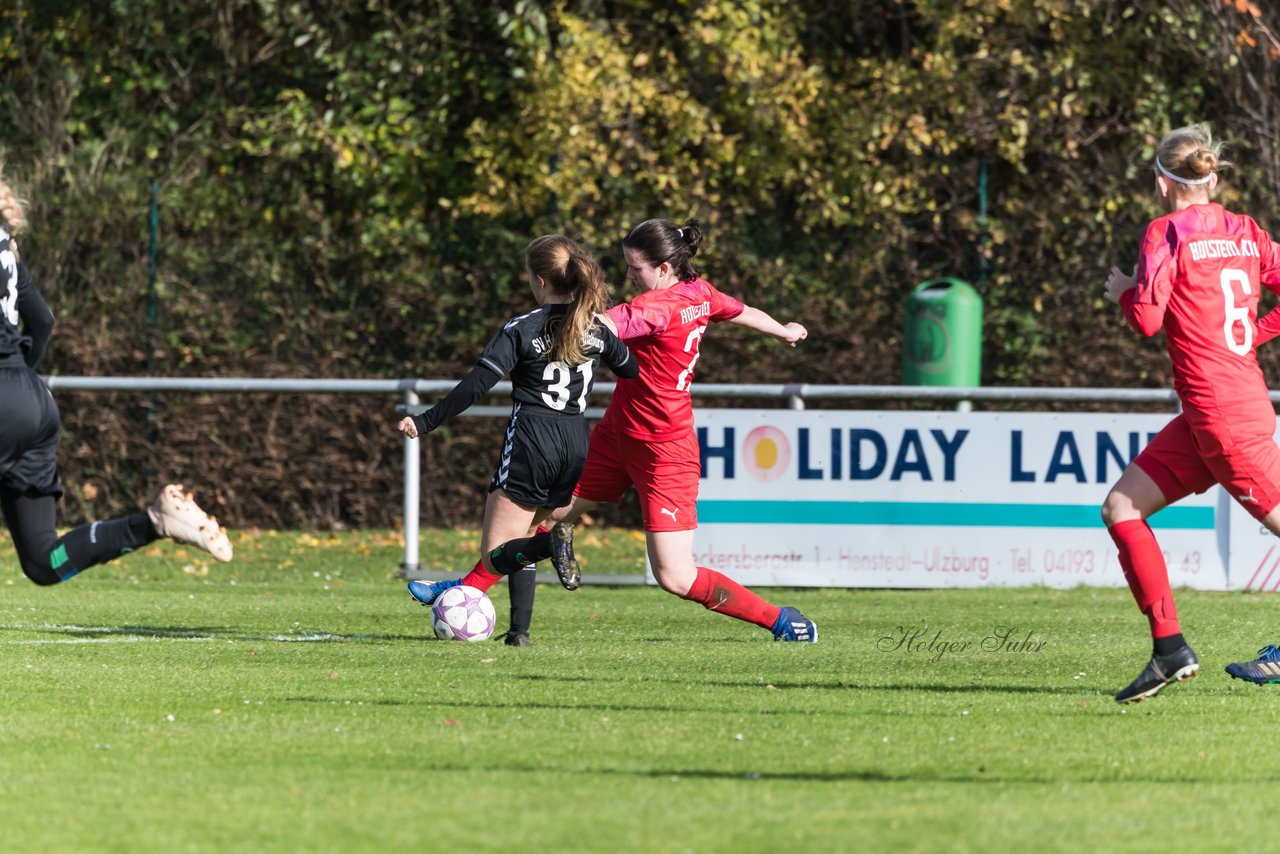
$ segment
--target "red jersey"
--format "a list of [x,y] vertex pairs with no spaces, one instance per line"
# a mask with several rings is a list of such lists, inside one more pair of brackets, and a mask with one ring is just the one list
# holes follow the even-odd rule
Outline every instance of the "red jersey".
[[618,382],[604,419],[625,435],[645,440],[668,441],[690,433],[695,425],[690,391],[702,336],[710,323],[729,320],[741,314],[746,307],[742,302],[721,292],[704,280],[696,279],[639,294],[631,302],[617,305],[607,311],[618,327],[618,336],[627,343],[639,365],[639,378]]
[[1225,211],[1219,204],[1197,204],[1152,221],[1145,232],[1136,277],[1136,286],[1123,293],[1120,301],[1130,325],[1148,337],[1163,327],[1173,370],[1175,388],[1184,405],[1202,411],[1267,396],[1268,390],[1255,355],[1256,344],[1277,334],[1275,312],[1265,318],[1261,335],[1255,328],[1261,285],[1280,294],[1280,255],[1268,234],[1249,217]]

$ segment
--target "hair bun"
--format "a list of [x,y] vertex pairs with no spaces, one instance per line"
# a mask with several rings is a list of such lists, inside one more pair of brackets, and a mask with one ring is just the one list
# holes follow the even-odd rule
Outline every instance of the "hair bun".
[[1194,151],[1187,159],[1187,163],[1191,170],[1199,176],[1205,176],[1214,172],[1218,165],[1218,158],[1210,148],[1202,147]]

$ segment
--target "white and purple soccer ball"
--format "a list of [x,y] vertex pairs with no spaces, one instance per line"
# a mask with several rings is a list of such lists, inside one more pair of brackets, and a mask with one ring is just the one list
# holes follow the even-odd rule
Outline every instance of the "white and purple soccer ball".
[[431,607],[433,629],[437,637],[445,640],[482,641],[490,638],[495,628],[496,616],[494,606],[486,593],[476,588],[464,585],[459,585],[446,589],[435,601]]

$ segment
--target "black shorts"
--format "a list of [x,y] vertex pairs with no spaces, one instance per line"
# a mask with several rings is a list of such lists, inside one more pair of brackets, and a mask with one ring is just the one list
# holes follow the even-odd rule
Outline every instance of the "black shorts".
[[538,508],[553,509],[568,504],[585,462],[588,446],[589,429],[585,418],[546,413],[533,407],[518,404],[513,410],[505,435],[501,456],[489,490],[502,489],[515,503]]
[[0,399],[3,403],[3,410],[0,414],[0,489],[30,496],[50,495],[61,496],[62,492],[57,463],[57,452],[61,426],[59,412],[51,394],[34,370],[22,365],[0,366]]

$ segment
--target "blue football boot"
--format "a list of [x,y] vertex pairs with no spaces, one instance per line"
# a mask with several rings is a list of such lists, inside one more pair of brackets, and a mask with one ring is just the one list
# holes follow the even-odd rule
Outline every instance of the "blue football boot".
[[1267,645],[1258,651],[1258,658],[1253,661],[1232,663],[1226,666],[1225,671],[1232,677],[1252,682],[1258,685],[1280,683],[1280,648],[1274,645]]
[[461,583],[461,578],[458,579],[450,579],[433,582],[414,580],[408,582],[408,589],[412,597],[421,604],[429,607],[444,591]]
[[817,643],[818,638],[817,625],[793,607],[783,607],[772,628],[775,640],[782,641]]

